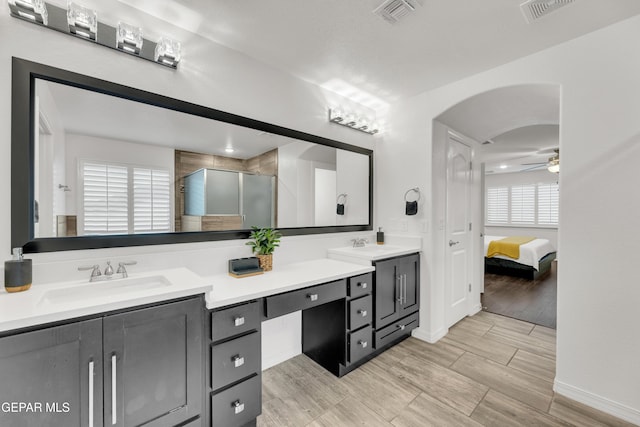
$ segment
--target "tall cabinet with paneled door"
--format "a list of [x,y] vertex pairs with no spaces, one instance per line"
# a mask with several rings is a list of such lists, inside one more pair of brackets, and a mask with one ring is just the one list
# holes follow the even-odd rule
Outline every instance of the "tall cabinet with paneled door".
[[203,298],[193,298],[86,320],[9,335],[0,338],[0,393],[4,406],[0,412],[0,425],[20,427],[153,426],[180,425],[198,421],[201,415],[203,382],[202,375],[202,330]]
[[419,254],[411,254],[382,260],[374,261],[375,270],[374,279],[374,293],[375,297],[374,308],[374,344],[376,349],[382,348],[406,336],[419,325],[419,313],[420,299],[419,295],[420,259]]

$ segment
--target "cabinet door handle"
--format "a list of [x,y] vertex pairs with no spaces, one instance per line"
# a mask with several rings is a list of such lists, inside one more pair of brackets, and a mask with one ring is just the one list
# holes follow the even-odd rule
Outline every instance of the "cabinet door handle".
[[88,365],[89,377],[88,384],[89,382],[89,392],[88,413],[88,426],[93,427],[94,423],[94,381],[94,360],[90,360]]
[[318,299],[318,294],[308,294],[307,297],[312,301],[317,301]]
[[244,403],[241,403],[240,400],[236,400],[230,405],[234,408],[234,412],[236,415],[239,414],[244,411]]
[[401,291],[402,280],[401,275],[398,275],[396,281],[396,288],[397,302],[399,302],[401,305],[402,303],[402,289]]
[[366,317],[368,313],[367,310],[359,310],[356,312],[362,316],[362,317]]
[[245,324],[245,317],[241,316],[243,317],[235,317],[234,320],[234,326],[236,327],[241,326]]
[[117,397],[116,393],[117,365],[117,358],[115,352],[111,358],[111,389],[112,409],[111,407],[112,413],[112,425],[117,424]]
[[363,283],[358,283],[358,287],[359,286],[363,289],[367,289],[368,285],[367,282],[361,282]]
[[356,343],[359,345],[363,348],[366,348],[368,346],[368,342],[363,340],[360,340]]
[[236,355],[231,358],[231,359],[234,364],[234,368],[236,368],[240,367],[245,364],[245,359],[239,355]]
[[403,274],[403,304],[406,304],[407,302],[407,278],[406,274]]

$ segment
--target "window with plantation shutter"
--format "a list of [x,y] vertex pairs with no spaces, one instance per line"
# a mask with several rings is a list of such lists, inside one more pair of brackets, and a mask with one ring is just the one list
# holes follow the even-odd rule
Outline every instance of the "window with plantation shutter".
[[501,224],[508,223],[509,217],[509,187],[491,187],[487,189],[487,223],[492,224]]
[[494,187],[486,187],[486,225],[511,225],[532,226],[553,227],[558,225],[559,192],[557,183],[542,183],[540,184],[530,184]]
[[510,222],[513,224],[535,224],[535,206],[536,200],[535,196],[536,190],[536,185],[520,185],[511,187],[511,215]]
[[103,164],[96,162],[83,162],[81,167],[83,194],[83,235],[127,234],[171,231],[171,175],[169,170],[154,169],[118,164]]
[[133,168],[133,177],[134,233],[163,232],[169,232],[171,223],[170,184],[170,175],[168,171],[162,170],[139,168]]
[[82,172],[83,176],[83,185],[84,235],[124,234],[128,233],[128,172],[126,167],[121,166],[91,163],[84,163]]
[[550,184],[539,184],[538,187],[538,224],[545,225],[558,225],[558,183],[552,183]]

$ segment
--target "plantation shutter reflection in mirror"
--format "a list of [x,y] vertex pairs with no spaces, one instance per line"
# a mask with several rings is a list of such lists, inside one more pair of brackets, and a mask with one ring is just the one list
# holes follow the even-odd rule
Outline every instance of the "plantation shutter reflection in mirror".
[[133,168],[133,213],[134,233],[163,232],[167,232],[171,231],[171,196],[170,192],[171,182],[170,171],[155,169],[137,168]]
[[128,234],[128,172],[126,166],[112,165],[85,162],[82,167],[83,189],[83,211],[81,216],[83,225],[81,229],[84,235],[119,234]]

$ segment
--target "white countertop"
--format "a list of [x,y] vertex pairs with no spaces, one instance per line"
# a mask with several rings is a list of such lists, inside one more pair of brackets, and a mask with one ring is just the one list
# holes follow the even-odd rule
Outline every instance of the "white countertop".
[[[204,293],[211,290],[211,283],[186,268],[175,268],[144,274],[130,274],[129,279],[117,279],[107,282],[94,282],[90,284],[87,280],[46,285],[35,285],[27,291],[16,293],[7,293],[4,289],[0,290],[0,331],[6,331],[64,320],[178,298]],[[99,286],[106,284],[118,284],[117,280],[129,281],[152,279],[161,276],[166,279],[166,284],[156,288],[142,288],[107,294]],[[82,299],[65,300],[64,295],[68,294],[73,297],[74,293],[82,294]]]
[[328,249],[328,254],[329,258],[363,265],[371,265],[373,261],[420,252],[421,248],[419,242],[414,244],[396,245],[384,244],[380,245],[374,244],[368,244],[363,247],[355,247],[349,246],[345,247]]
[[242,278],[235,278],[226,274],[206,277],[208,282],[213,284],[213,290],[206,295],[207,308],[211,309],[302,288],[369,272],[375,269],[371,266],[366,266],[330,259],[318,259],[274,267],[273,271],[259,275]]

